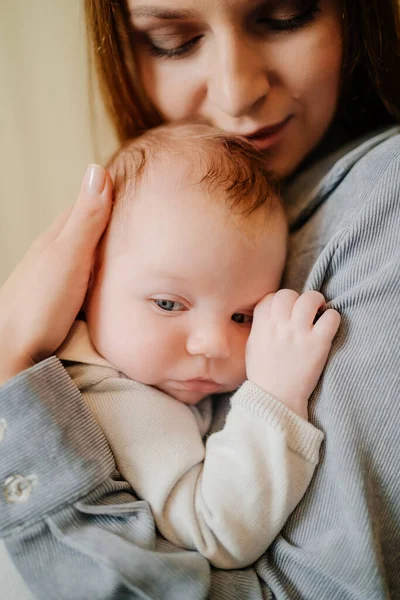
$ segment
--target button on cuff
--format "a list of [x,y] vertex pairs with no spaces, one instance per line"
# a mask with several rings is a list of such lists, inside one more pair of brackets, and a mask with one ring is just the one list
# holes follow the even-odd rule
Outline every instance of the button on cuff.
[[33,488],[37,481],[37,477],[34,475],[25,476],[19,475],[12,475],[5,480],[3,489],[5,498],[8,503],[25,503],[29,498]]

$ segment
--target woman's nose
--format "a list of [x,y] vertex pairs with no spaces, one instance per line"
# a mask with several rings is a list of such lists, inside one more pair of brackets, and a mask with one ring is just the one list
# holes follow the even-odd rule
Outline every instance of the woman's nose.
[[237,118],[251,114],[259,108],[268,95],[270,88],[266,65],[257,45],[251,44],[245,40],[241,39],[239,35],[231,34],[220,39],[217,43],[216,54],[211,65],[209,65],[208,96],[209,101],[229,116]]
[[230,346],[227,333],[223,327],[211,326],[201,327],[190,335],[187,340],[187,350],[190,355],[203,355],[209,359],[226,359],[230,357]]

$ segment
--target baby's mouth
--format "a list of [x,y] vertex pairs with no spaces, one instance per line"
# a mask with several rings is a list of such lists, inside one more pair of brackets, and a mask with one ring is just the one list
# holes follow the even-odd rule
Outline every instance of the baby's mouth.
[[175,380],[170,382],[170,386],[172,389],[198,392],[209,393],[215,393],[221,386],[220,384],[211,379],[199,378],[195,378],[181,381]]

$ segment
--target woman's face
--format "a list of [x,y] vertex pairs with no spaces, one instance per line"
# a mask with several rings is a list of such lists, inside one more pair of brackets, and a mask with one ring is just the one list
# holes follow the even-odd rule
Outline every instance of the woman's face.
[[148,95],[167,121],[200,117],[228,132],[249,137],[266,155],[270,168],[283,175],[291,173],[322,138],[332,120],[337,106],[342,58],[341,13],[334,0],[128,0],[135,37],[135,46],[144,87]]

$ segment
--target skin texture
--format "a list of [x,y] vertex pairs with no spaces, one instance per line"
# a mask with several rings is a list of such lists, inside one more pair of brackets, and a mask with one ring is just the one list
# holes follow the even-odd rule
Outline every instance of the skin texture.
[[[274,224],[265,221],[265,212],[262,208],[241,224],[236,222],[225,205],[224,191],[214,190],[212,199],[202,186],[193,184],[202,176],[181,159],[157,161],[148,166],[132,200],[131,215],[126,224],[128,229],[119,250],[106,252],[89,297],[86,313],[91,337],[98,351],[111,363],[131,378],[156,387],[186,403],[194,403],[208,395],[208,391],[191,391],[179,389],[181,381],[200,378],[212,379],[219,384],[218,392],[230,391],[238,387],[246,378],[245,352],[254,307],[261,298],[278,288],[286,253],[286,222],[280,209],[274,217]],[[175,303],[173,311],[166,311],[156,305],[156,299]],[[243,323],[236,323],[231,316],[239,314]],[[160,194],[160,179],[164,185]]]
[[[136,32],[135,47],[145,90],[167,121],[196,117],[204,118],[217,127],[233,134],[247,135],[290,118],[287,124],[265,152],[269,167],[284,176],[290,174],[319,142],[329,127],[337,107],[342,54],[341,16],[334,0],[322,0],[306,20],[302,16],[310,7],[310,2],[290,0],[271,0],[267,2],[240,0],[129,0],[132,22]],[[146,14],[150,6],[159,9],[187,12],[185,18],[164,19]],[[153,46],[171,51],[193,42],[188,51],[175,57],[155,56]],[[301,26],[277,32],[275,23],[294,18],[300,19]]]

